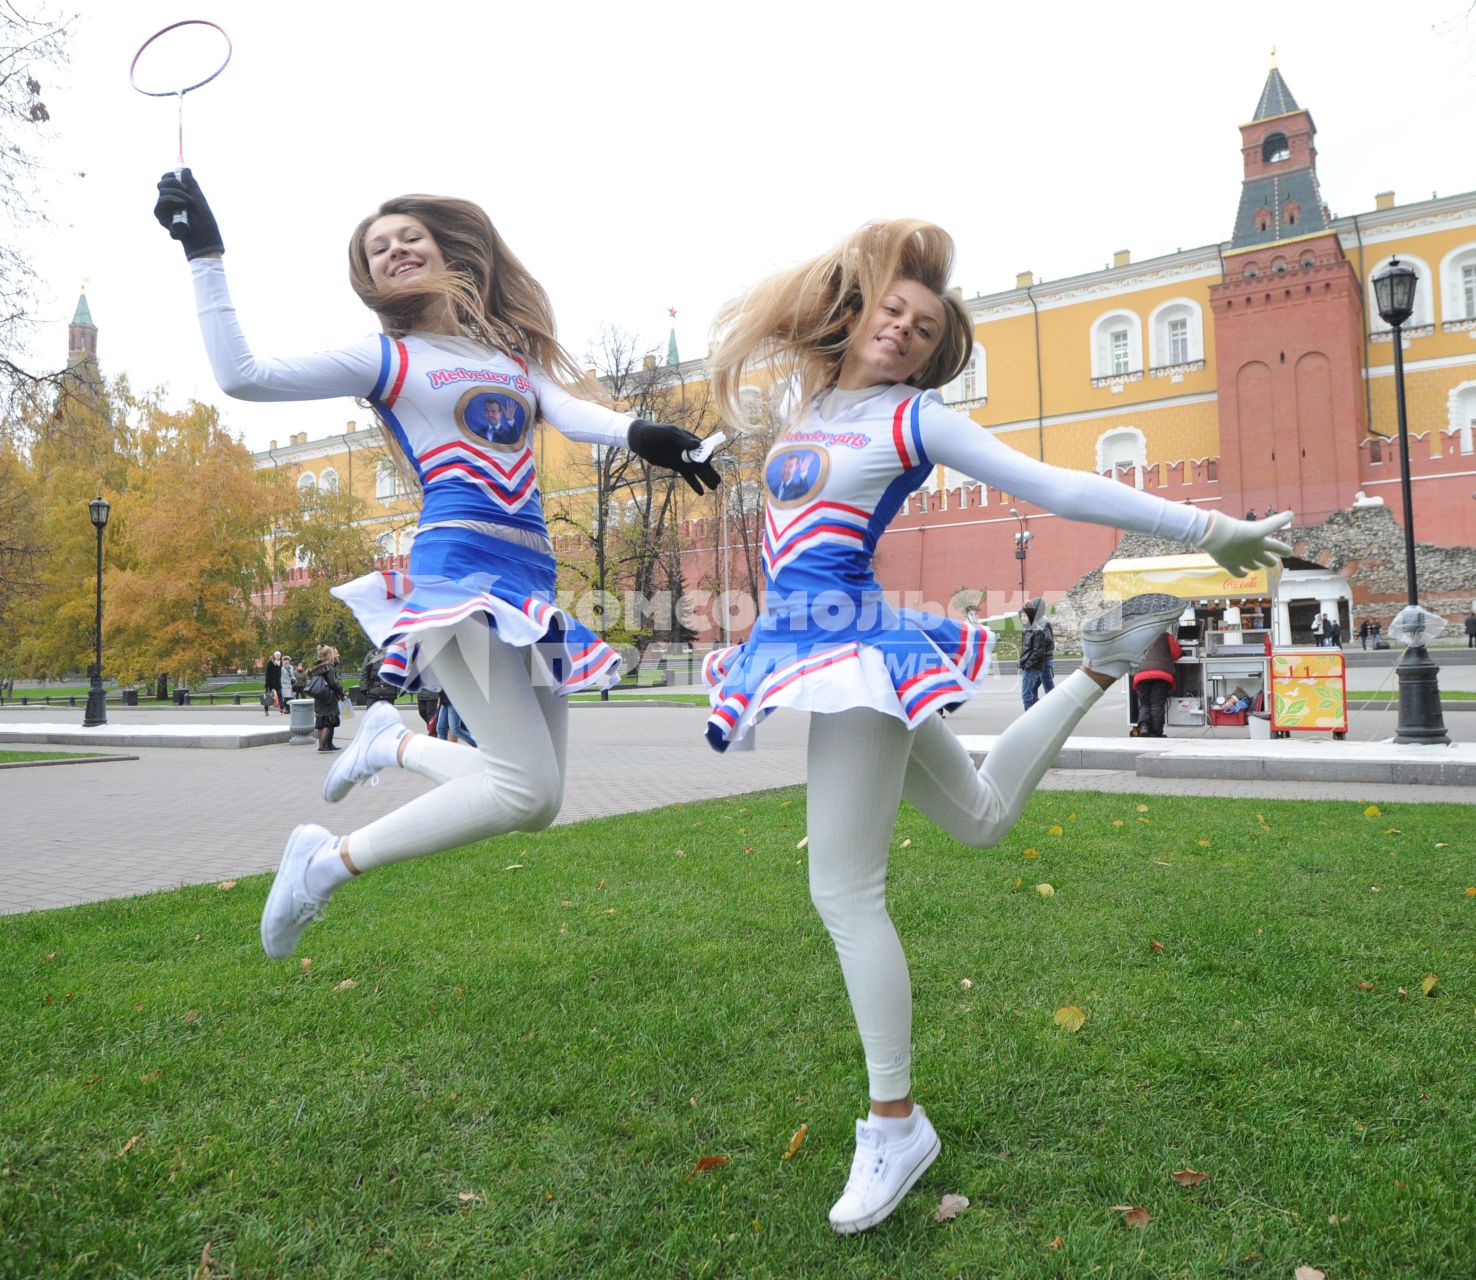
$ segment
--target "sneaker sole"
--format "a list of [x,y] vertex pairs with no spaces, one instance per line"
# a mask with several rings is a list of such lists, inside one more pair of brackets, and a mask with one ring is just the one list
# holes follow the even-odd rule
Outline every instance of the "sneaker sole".
[[295,843],[299,833],[312,824],[299,824],[290,835],[266,902],[264,906],[260,929],[262,946],[268,957],[274,959],[286,958],[291,955],[301,934],[294,938],[288,949],[279,953],[273,951],[267,932],[267,920],[273,913],[273,905],[284,894],[290,903],[291,892],[289,879],[285,876],[289,861],[293,857]]
[[1180,616],[1188,603],[1184,600],[1161,592],[1130,597],[1114,608],[1087,621],[1082,627],[1081,638],[1106,643],[1144,625],[1160,625]]
[[838,1235],[858,1234],[878,1224],[890,1215],[927,1169],[934,1163],[941,1151],[941,1141],[935,1132],[931,1148],[925,1153],[894,1194],[887,1202],[869,1215],[849,1223],[838,1224],[830,1223]]

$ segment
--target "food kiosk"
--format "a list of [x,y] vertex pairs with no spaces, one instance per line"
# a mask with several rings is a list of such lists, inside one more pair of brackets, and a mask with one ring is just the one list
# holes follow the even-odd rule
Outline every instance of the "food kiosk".
[[[1185,611],[1175,632],[1184,651],[1175,669],[1175,685],[1167,706],[1166,723],[1175,726],[1202,726],[1211,719],[1213,705],[1238,688],[1244,690],[1256,707],[1267,686],[1267,653],[1281,569],[1277,566],[1240,577],[1229,573],[1206,554],[1114,559],[1108,562],[1103,571],[1103,603],[1112,603],[1143,593],[1164,593],[1184,599]],[[1137,724],[1136,694],[1129,685],[1129,724]],[[1249,721],[1246,712],[1223,722],[1244,725]]]

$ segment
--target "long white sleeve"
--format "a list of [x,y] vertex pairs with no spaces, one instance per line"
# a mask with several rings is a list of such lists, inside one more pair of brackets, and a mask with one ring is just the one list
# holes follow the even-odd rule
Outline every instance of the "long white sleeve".
[[929,461],[968,475],[1006,493],[1045,508],[1063,517],[1197,543],[1208,525],[1209,513],[1186,503],[1171,502],[1106,477],[1044,464],[1006,446],[969,418],[947,409],[935,393],[927,393],[921,407],[919,423],[923,448]]
[[541,412],[561,434],[574,441],[626,447],[629,427],[634,418],[593,402],[579,399],[571,395],[537,366],[530,366],[529,375],[534,385]]
[[199,320],[212,370],[222,390],[232,397],[250,401],[285,401],[323,399],[341,396],[367,397],[374,388],[382,367],[379,340],[371,335],[344,349],[288,359],[257,359],[242,330],[230,295],[223,264],[220,258],[202,258],[191,264]]

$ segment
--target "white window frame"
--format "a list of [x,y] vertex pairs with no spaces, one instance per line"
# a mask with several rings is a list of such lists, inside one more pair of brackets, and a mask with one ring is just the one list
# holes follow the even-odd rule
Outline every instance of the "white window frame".
[[946,384],[941,390],[944,401],[949,404],[987,400],[987,357],[982,345],[975,342],[970,360],[957,377]]
[[396,533],[392,530],[378,536],[375,543],[379,549],[379,558],[392,558],[396,553]]
[[321,490],[325,492],[337,493],[339,489],[339,481],[338,474],[334,468],[328,467],[323,470],[319,477],[318,483]]
[[398,496],[399,488],[398,472],[393,462],[387,459],[383,459],[378,464],[376,470],[376,499],[383,501],[391,500]]
[[299,476],[296,482],[296,489],[301,494],[311,491],[316,492],[318,484],[316,475],[310,471],[304,471]]
[[[1107,312],[1097,318],[1091,329],[1091,359],[1093,379],[1124,377],[1143,373],[1142,321],[1136,312],[1120,309]],[[1116,332],[1126,332],[1127,369],[1121,371],[1113,367],[1112,335]]]
[[1467,380],[1452,388],[1448,396],[1448,430],[1457,434],[1460,454],[1469,455],[1476,451],[1476,380]]
[[[1150,367],[1156,369],[1193,363],[1204,360],[1204,332],[1203,311],[1200,304],[1192,298],[1176,297],[1167,300],[1155,307],[1149,317],[1150,349]],[[1178,319],[1185,322],[1186,356],[1182,359],[1175,359],[1171,347],[1170,324]]]
[[[1146,464],[1146,435],[1134,426],[1112,428],[1102,434],[1096,442],[1096,469],[1098,473],[1115,474],[1124,461],[1133,467],[1135,488],[1143,488]],[[1108,452],[1118,452],[1121,445],[1126,445],[1131,456],[1126,459],[1109,459]]]
[[1442,260],[1440,270],[1442,286],[1442,320],[1447,323],[1476,319],[1476,297],[1472,296],[1476,289],[1476,278],[1468,287],[1466,273],[1476,267],[1476,242],[1467,242],[1446,254]]

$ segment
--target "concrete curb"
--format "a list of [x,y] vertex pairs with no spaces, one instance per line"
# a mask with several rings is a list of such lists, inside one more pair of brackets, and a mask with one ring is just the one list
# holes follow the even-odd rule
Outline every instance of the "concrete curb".
[[139,757],[131,755],[89,755],[63,759],[0,762],[0,769],[13,769],[67,765],[105,763],[117,761],[137,761]]
[[70,745],[234,749],[286,743],[290,735],[289,729],[252,729],[223,725],[146,725],[132,726],[110,725],[87,728],[77,725],[46,723],[22,725],[11,723],[0,726],[0,743],[25,743],[53,745]]

